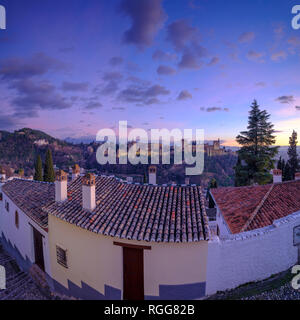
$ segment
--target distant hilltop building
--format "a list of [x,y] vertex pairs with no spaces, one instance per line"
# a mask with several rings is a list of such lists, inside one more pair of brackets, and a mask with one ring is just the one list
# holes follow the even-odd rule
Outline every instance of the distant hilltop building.
[[216,156],[225,155],[227,152],[225,148],[226,147],[221,147],[220,139],[216,140],[214,140],[212,145],[208,144],[209,143],[204,144],[204,149],[208,156]]
[[39,146],[44,146],[49,144],[49,142],[48,141],[44,139],[42,139],[34,141],[34,145],[35,144]]

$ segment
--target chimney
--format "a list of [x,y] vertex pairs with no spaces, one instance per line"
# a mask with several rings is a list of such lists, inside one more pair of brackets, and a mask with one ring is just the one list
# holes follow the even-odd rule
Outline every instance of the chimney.
[[80,174],[80,168],[78,164],[75,164],[72,169],[72,180],[75,180]]
[[295,175],[295,180],[300,180],[300,172],[296,172]]
[[272,170],[273,178],[273,183],[281,183],[282,181],[282,171],[279,169],[274,169]]
[[66,200],[67,200],[67,175],[63,170],[59,170],[56,174],[55,189],[55,201],[58,202],[62,202]]
[[149,166],[148,172],[149,174],[149,184],[156,185],[156,174],[157,170],[156,166]]
[[6,180],[6,174],[5,170],[1,167],[0,168],[0,181],[2,181]]
[[133,183],[133,177],[129,176],[127,176],[126,179],[127,182],[132,183]]
[[95,176],[91,173],[87,173],[83,178],[82,194],[83,208],[84,209],[89,211],[93,211],[95,209],[96,205],[96,200],[95,181]]

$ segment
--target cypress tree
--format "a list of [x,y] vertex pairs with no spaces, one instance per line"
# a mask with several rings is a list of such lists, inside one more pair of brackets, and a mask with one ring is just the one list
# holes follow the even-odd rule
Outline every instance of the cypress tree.
[[290,171],[291,179],[295,179],[295,171],[296,173],[299,167],[299,161],[297,151],[297,142],[298,144],[297,137],[297,132],[293,130],[292,136],[289,139],[288,157],[289,157],[288,163],[290,168]]
[[39,181],[43,181],[42,164],[41,156],[39,154],[36,159],[35,165],[35,169],[34,180]]
[[292,175],[290,166],[288,162],[287,162],[284,168],[283,175],[283,181],[287,181],[292,180]]
[[[236,167],[236,185],[251,185],[256,183],[261,184],[269,183],[272,179],[272,176],[269,171],[274,167],[274,158],[278,151],[278,147],[271,147],[275,142],[274,130],[273,125],[269,120],[270,116],[265,110],[261,110],[256,100],[253,101],[249,114],[247,131],[243,131],[236,137],[236,141],[242,146],[238,153],[241,163],[244,162],[240,167]],[[245,178],[244,176],[244,172],[247,172]]]
[[281,155],[280,157],[277,164],[277,169],[283,170],[282,167],[282,160]]
[[47,182],[54,182],[55,180],[55,175],[53,165],[52,154],[50,149],[48,149],[46,155],[44,170],[44,181]]

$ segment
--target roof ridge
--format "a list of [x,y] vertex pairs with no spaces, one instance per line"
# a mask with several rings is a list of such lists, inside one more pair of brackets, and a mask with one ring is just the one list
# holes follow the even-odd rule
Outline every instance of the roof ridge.
[[242,228],[241,228],[240,232],[244,232],[246,229],[254,219],[266,200],[273,189],[275,185],[276,184],[272,184],[269,189],[266,193],[263,198],[253,212],[250,217]]

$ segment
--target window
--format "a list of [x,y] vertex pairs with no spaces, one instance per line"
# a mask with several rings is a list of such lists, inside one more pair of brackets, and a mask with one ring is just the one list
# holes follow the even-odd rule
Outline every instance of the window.
[[7,201],[5,201],[5,207],[7,212],[9,212],[9,202]]
[[19,228],[19,216],[18,211],[15,211],[15,225],[18,230]]
[[66,268],[68,268],[67,261],[67,252],[66,250],[61,248],[60,246],[56,245],[57,262],[59,264]]

